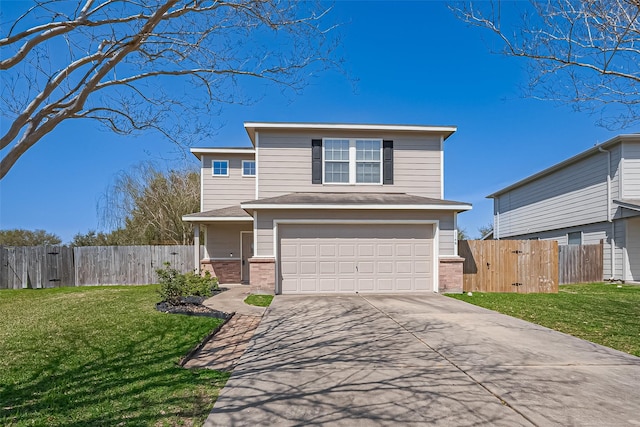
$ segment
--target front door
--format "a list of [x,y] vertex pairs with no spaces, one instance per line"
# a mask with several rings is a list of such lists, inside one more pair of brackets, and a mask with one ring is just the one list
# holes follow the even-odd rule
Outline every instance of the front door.
[[250,275],[249,260],[253,255],[253,232],[241,232],[242,254],[242,274],[241,278],[243,283],[250,283]]

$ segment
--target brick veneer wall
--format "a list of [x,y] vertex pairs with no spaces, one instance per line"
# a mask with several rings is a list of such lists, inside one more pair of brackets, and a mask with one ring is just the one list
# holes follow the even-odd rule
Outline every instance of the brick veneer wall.
[[460,257],[448,257],[439,259],[439,293],[463,293],[463,266],[464,258]]
[[209,271],[213,277],[217,277],[220,284],[236,284],[241,282],[241,264],[240,260],[201,260],[201,268],[202,272]]
[[250,268],[250,289],[252,293],[275,294],[275,258],[249,258]]

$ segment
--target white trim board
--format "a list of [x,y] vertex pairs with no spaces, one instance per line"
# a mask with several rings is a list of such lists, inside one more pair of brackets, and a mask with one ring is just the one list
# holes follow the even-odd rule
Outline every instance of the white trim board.
[[196,154],[254,154],[256,150],[252,147],[243,148],[237,147],[239,148],[191,148],[189,152]]
[[471,210],[472,206],[468,204],[460,205],[431,205],[427,204],[423,205],[403,205],[381,204],[271,204],[249,203],[242,203],[240,208],[257,210],[261,209],[278,210],[314,209],[349,210],[436,210],[447,211],[445,210],[462,211]]
[[253,217],[182,217],[182,221],[187,222],[194,222],[201,223],[210,222],[208,223],[215,222],[246,222],[253,221]]
[[[241,283],[244,279],[243,275],[244,269],[242,264],[243,256],[243,234],[249,233],[253,234],[253,231],[240,231],[240,253],[241,269],[241,273],[240,278],[241,276]],[[255,251],[255,244],[254,246],[254,253]],[[248,259],[247,262],[248,264]]]

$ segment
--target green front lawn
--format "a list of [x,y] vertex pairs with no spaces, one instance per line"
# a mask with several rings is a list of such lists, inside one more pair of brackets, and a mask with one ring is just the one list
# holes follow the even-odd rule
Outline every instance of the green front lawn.
[[559,294],[503,294],[475,293],[470,297],[465,294],[448,296],[550,328],[596,343],[638,356],[640,356],[640,286],[622,285],[594,283],[596,284],[564,285],[559,287]]
[[273,295],[268,295],[254,294],[249,296],[245,298],[244,302],[249,305],[264,307],[268,307],[271,303],[274,297]]
[[90,287],[32,290],[0,291],[0,425],[13,426],[40,425],[54,426],[137,425],[164,426],[202,424],[229,375],[216,371],[183,369],[177,365],[180,359],[222,321],[218,319],[159,313],[153,305],[159,300],[156,286],[129,286],[125,287]]

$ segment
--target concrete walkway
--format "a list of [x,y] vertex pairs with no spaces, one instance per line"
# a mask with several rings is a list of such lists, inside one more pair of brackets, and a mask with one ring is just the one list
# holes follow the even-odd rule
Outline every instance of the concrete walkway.
[[253,306],[244,303],[244,299],[250,294],[249,287],[245,285],[221,285],[227,290],[204,301],[204,305],[213,309],[227,313],[235,313],[231,319],[195,353],[183,364],[184,368],[199,368],[230,371],[234,369],[247,347],[253,335],[261,320],[266,308]]
[[439,295],[415,296],[277,296],[262,321],[249,346],[222,392],[205,426],[279,425],[384,426],[415,425],[474,426],[485,425],[640,426],[640,358],[635,357],[535,325]]
[[234,313],[244,315],[257,316],[262,317],[265,312],[266,308],[249,305],[244,303],[244,299],[251,294],[250,289],[248,285],[234,284],[224,284],[219,287],[228,289],[204,301],[204,305],[210,308],[227,313]]
[[232,371],[236,366],[247,347],[254,333],[260,322],[261,317],[255,316],[236,314],[200,349],[187,360],[183,366],[186,368],[200,368],[216,370]]

